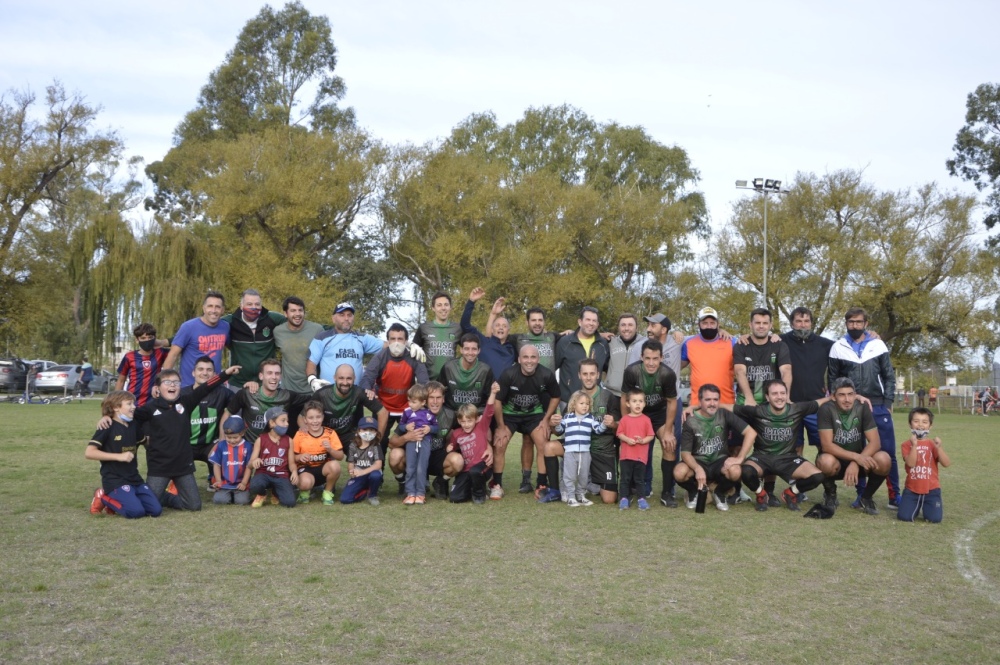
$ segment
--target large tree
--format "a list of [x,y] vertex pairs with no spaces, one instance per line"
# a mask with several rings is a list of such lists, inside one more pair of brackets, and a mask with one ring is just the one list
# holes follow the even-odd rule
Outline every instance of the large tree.
[[1000,222],[1000,84],[983,84],[967,97],[965,124],[957,134],[953,149],[956,156],[945,163],[949,173],[973,183],[979,191],[989,190],[986,201],[987,212],[984,222],[990,230]]

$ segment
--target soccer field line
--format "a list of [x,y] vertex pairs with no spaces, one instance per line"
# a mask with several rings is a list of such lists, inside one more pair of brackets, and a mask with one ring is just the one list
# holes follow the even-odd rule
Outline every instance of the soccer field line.
[[954,542],[956,559],[956,565],[960,574],[970,583],[974,590],[982,594],[995,604],[1000,605],[1000,590],[994,582],[988,578],[976,564],[974,554],[974,540],[979,531],[992,522],[1000,518],[1000,510],[977,518],[965,528],[958,531]]

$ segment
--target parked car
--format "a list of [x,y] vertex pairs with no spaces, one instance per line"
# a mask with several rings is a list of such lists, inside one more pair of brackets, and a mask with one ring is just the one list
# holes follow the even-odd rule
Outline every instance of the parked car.
[[55,361],[37,359],[35,360],[25,360],[24,362],[29,365],[35,367],[38,372],[47,370],[59,364]]
[[107,394],[112,386],[114,386],[117,378],[114,374],[106,370],[95,370],[93,379],[88,386],[90,391],[94,393],[102,393]]
[[14,358],[0,359],[0,390],[8,392],[21,392],[25,390],[25,386],[28,374],[29,365],[20,359]]
[[45,371],[39,373],[35,380],[35,390],[38,392],[64,392],[68,393],[73,392],[81,374],[78,370],[79,365],[58,365],[52,367]]

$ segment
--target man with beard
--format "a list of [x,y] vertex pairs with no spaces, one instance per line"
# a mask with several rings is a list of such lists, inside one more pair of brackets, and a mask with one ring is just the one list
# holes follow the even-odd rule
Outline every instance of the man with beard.
[[625,368],[634,361],[630,361],[630,349],[640,349],[642,340],[638,338],[638,322],[635,314],[629,313],[622,313],[618,321],[618,334],[608,339],[609,356],[605,379],[605,387],[616,397],[621,398],[621,386]]
[[279,405],[287,411],[293,408],[298,410],[313,397],[309,395],[299,395],[280,387],[282,375],[280,361],[275,358],[269,358],[260,363],[258,375],[259,389],[252,393],[248,388],[243,388],[233,396],[220,421],[225,422],[230,415],[240,414],[246,426],[244,438],[253,444],[267,426],[265,415],[268,409]]
[[227,344],[230,350],[231,363],[242,367],[241,372],[229,380],[230,389],[235,393],[249,381],[255,381],[259,372],[260,363],[266,359],[275,357],[277,350],[274,333],[275,328],[287,320],[284,316],[270,311],[263,307],[260,293],[253,289],[246,289],[241,296],[240,306],[232,313],[221,318],[230,324],[230,332]]
[[[281,303],[287,321],[275,327],[273,333],[276,346],[281,353],[282,387],[299,394],[308,394],[313,392],[307,380],[306,368],[309,358],[309,347],[313,339],[323,332],[323,327],[318,323],[306,320],[304,301],[296,296],[289,296]],[[290,435],[294,434],[294,414],[289,414],[290,424]]]
[[545,330],[546,319],[544,310],[534,306],[526,312],[526,320],[529,332],[510,335],[517,349],[529,344],[535,346],[538,351],[541,365],[555,372],[555,354],[556,344],[563,335]]
[[475,287],[471,292],[462,314],[461,321],[462,332],[478,335],[480,342],[480,359],[489,366],[495,377],[499,377],[506,369],[514,365],[518,354],[513,342],[509,337],[509,322],[503,314],[505,307],[505,299],[501,297],[494,302],[491,309],[490,318],[492,325],[487,327],[485,335],[472,325],[471,318],[476,302],[485,297],[485,291],[480,287]]
[[[815,334],[812,330],[813,318],[811,311],[805,307],[796,307],[790,314],[792,329],[780,336],[787,346],[791,363],[792,379],[790,397],[793,402],[802,402],[820,399],[826,395],[827,389],[826,374],[830,351],[835,341]],[[803,428],[797,432],[797,451],[801,456],[807,434],[810,445],[819,446],[819,438],[816,415],[809,415],[804,419]]]
[[342,442],[349,442],[354,440],[358,422],[364,415],[364,410],[368,409],[377,421],[377,432],[379,442],[388,428],[388,412],[377,398],[371,397],[355,383],[354,368],[349,364],[343,364],[336,368],[333,385],[322,387],[313,397],[324,405],[324,425],[334,430]]

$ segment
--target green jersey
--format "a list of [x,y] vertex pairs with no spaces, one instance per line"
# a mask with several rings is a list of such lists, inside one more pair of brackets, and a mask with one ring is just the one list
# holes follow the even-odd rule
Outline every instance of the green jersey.
[[423,349],[427,357],[426,364],[429,376],[434,377],[438,376],[446,363],[456,357],[456,346],[461,336],[461,325],[449,322],[442,324],[431,321],[419,325],[414,334],[412,341]]
[[733,412],[748,422],[758,434],[754,448],[755,452],[775,456],[793,454],[796,447],[796,433],[806,416],[817,412],[819,407],[816,401],[800,403],[788,403],[781,413],[774,413],[768,403],[755,406],[737,405],[733,407]]
[[529,332],[510,335],[516,347],[518,354],[523,346],[529,345],[533,345],[538,349],[539,357],[539,364],[551,370],[555,371],[555,347],[559,337],[556,333],[548,332],[544,332],[539,335],[535,335]]
[[365,407],[375,416],[383,407],[378,399],[369,399],[365,391],[355,384],[347,395],[341,395],[337,390],[335,385],[322,387],[313,397],[323,404],[324,412],[324,426],[334,429],[343,443],[353,441],[358,421],[363,417]]
[[681,451],[690,453],[700,465],[708,465],[728,456],[727,442],[730,432],[743,432],[747,426],[745,422],[728,410],[720,408],[712,417],[701,415],[701,410],[696,410],[688,417],[683,426],[680,445]]
[[833,442],[845,450],[856,453],[861,453],[867,444],[865,432],[877,429],[877,425],[874,419],[871,408],[857,400],[847,413],[841,412],[835,401],[831,401],[820,407],[817,418],[817,430],[833,430]]
[[[620,409],[620,398],[616,396],[609,390],[597,386],[596,391],[591,398],[590,415],[602,422],[605,415],[611,415],[617,423],[621,418]],[[591,452],[615,454],[615,431],[612,427],[602,433],[591,435]]]
[[477,359],[471,368],[467,370],[463,368],[462,359],[457,358],[448,361],[441,370],[439,380],[446,388],[445,403],[450,409],[457,410],[460,405],[468,403],[476,405],[482,411],[489,397],[494,379],[492,371],[489,366]]
[[[780,367],[791,364],[788,347],[784,341],[776,343],[769,341],[761,345],[755,344],[752,340],[744,344],[737,343],[733,348],[734,366],[744,365],[747,373],[747,380],[751,388],[755,401],[759,404],[765,403],[764,388],[767,382],[780,379]],[[736,404],[745,404],[745,397],[741,391],[737,391]]]
[[264,389],[259,389],[256,393],[252,394],[244,388],[239,391],[231,400],[228,407],[230,413],[240,413],[246,426],[244,437],[247,441],[255,442],[267,425],[265,414],[268,409],[275,406],[281,406],[287,410],[291,407],[304,405],[313,395],[300,395],[292,393],[286,389],[280,388],[271,396],[266,395]]

